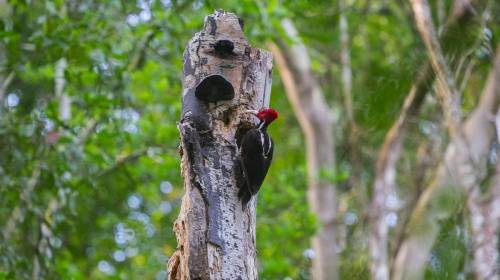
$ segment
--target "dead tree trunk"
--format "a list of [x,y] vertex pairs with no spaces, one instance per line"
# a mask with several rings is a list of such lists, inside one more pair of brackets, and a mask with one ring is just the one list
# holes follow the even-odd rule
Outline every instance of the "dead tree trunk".
[[183,75],[182,116],[179,124],[182,159],[181,166],[185,190],[180,213],[174,227],[178,243],[176,252],[171,257],[168,264],[168,279],[257,279],[255,229],[255,213],[256,203],[254,198],[244,209],[237,196],[239,173],[235,164],[238,156],[237,142],[238,136],[247,128],[255,125],[256,120],[244,110],[257,110],[269,104],[271,81],[272,57],[270,53],[261,49],[250,48],[242,32],[242,22],[236,15],[219,10],[212,15],[206,16],[203,29],[192,38],[185,51]]

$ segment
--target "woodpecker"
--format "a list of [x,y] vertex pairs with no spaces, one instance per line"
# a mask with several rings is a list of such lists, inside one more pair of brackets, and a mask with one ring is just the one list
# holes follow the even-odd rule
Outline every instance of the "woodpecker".
[[271,108],[267,108],[260,111],[247,111],[254,114],[255,114],[260,121],[258,127],[249,130],[242,136],[240,147],[240,163],[244,179],[239,185],[240,190],[239,191],[238,196],[242,201],[243,208],[245,207],[253,195],[257,194],[263,182],[272,161],[273,153],[273,141],[267,132],[267,128],[274,120],[278,118],[278,112]]

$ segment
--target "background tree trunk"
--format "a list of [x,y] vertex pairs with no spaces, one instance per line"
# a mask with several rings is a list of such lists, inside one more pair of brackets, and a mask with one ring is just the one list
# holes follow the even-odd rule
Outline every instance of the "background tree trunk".
[[351,175],[349,179],[349,186],[354,189],[357,195],[361,204],[366,204],[367,200],[366,190],[361,179],[362,169],[362,160],[361,145],[359,144],[360,130],[355,120],[354,114],[352,90],[352,73],[350,49],[349,27],[348,20],[346,15],[348,10],[344,0],[339,0],[338,4],[340,12],[339,17],[339,26],[341,50],[340,51],[341,73],[342,88],[345,110],[347,114],[348,129],[349,133],[348,137],[349,151],[349,156],[351,167]]
[[433,25],[427,1],[423,0],[411,0],[418,29],[426,46],[431,63],[437,77],[437,92],[445,118],[445,123],[451,139],[442,163],[438,169],[434,180],[421,196],[413,213],[409,226],[409,236],[402,244],[395,261],[394,279],[420,279],[424,272],[424,267],[440,228],[440,222],[450,217],[462,203],[462,194],[472,195],[485,177],[486,162],[494,134],[493,122],[488,120],[487,116],[494,116],[498,109],[498,89],[497,82],[499,78],[497,70],[498,59],[495,63],[478,106],[463,125],[461,121],[459,95],[454,79],[441,51]]
[[[488,279],[493,280],[500,279],[498,243],[498,238],[500,223],[500,161],[497,159],[496,171],[489,189],[482,193],[479,188],[474,189],[471,193],[468,200],[468,206],[470,210],[474,260],[476,279]],[[500,110],[496,117],[496,121],[497,145],[500,135]],[[488,113],[483,116],[489,118]],[[500,49],[496,52],[500,54]]]
[[320,178],[320,171],[334,172],[335,160],[333,136],[333,122],[330,110],[321,92],[321,88],[312,71],[309,56],[305,47],[302,43],[292,22],[286,19],[281,24],[294,43],[290,45],[280,41],[280,47],[271,44],[271,50],[275,56],[286,91],[291,104],[305,135],[306,143],[308,174],[308,197],[310,208],[317,217],[319,224],[319,228],[313,239],[313,245],[314,255],[312,273],[313,279],[317,280],[328,279],[337,279],[337,273],[336,228],[335,224],[337,205],[334,185],[326,180]]
[[[179,126],[181,137],[182,172],[185,190],[180,213],[174,227],[178,242],[177,249],[170,259],[168,265],[168,279],[257,279],[255,244],[255,214],[256,202],[254,198],[244,210],[237,196],[238,191],[237,182],[239,173],[235,167],[237,156],[237,135],[244,129],[255,125],[257,120],[243,110],[257,110],[269,104],[271,85],[272,56],[268,52],[258,49],[250,48],[242,32],[242,23],[236,15],[219,10],[212,15],[206,17],[203,29],[191,39],[184,54],[183,105],[182,117]],[[223,40],[225,48],[217,49],[216,45]],[[207,83],[205,89],[198,87],[202,81]],[[229,45],[229,41],[233,43],[234,51]],[[210,102],[202,100],[210,97]],[[235,91],[232,99],[231,90]]]
[[[464,159],[465,155],[457,153],[453,143],[450,143],[446,150],[443,160],[432,183],[426,189],[421,196],[413,213],[408,228],[408,235],[402,244],[395,261],[394,268],[394,279],[418,279],[424,273],[423,269],[440,228],[440,221],[450,217],[457,207],[463,205],[463,200],[459,197],[461,192],[454,186],[458,186],[467,179],[456,175],[458,169],[463,168],[460,164]],[[479,104],[473,113],[469,116],[464,124],[464,132],[466,140],[469,145],[469,153],[475,164],[474,171],[481,180],[485,175],[485,167],[490,147],[495,135],[494,124],[492,119],[498,108],[500,93],[500,87],[498,83],[500,79],[500,55],[497,54],[495,67],[490,74]]]
[[[418,115],[427,93],[431,90],[435,76],[435,74],[428,59],[419,68],[418,73],[409,93],[405,99],[397,119],[387,133],[377,158],[373,197],[370,206],[370,230],[369,234],[370,268],[373,279],[389,279],[389,258],[388,254],[389,240],[389,228],[385,219],[390,212],[399,209],[388,207],[388,199],[397,197],[396,188],[396,167],[402,152],[405,137],[414,120]],[[474,33],[478,27],[475,9],[479,6],[481,1],[464,1],[454,2],[450,15],[443,27],[440,39],[445,54],[450,57],[458,57],[463,56],[469,46],[467,40],[458,40],[463,33]],[[457,62],[451,62],[452,66],[456,66]]]

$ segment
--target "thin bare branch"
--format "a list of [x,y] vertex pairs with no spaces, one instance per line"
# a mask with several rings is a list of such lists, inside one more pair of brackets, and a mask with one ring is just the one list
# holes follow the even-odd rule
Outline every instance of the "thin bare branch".
[[[370,265],[373,279],[389,279],[389,272],[387,251],[388,249],[388,226],[385,218],[391,210],[397,210],[388,208],[388,198],[396,196],[395,187],[396,163],[400,156],[403,139],[409,122],[410,116],[416,116],[425,96],[425,91],[418,91],[418,86],[414,86],[405,100],[397,121],[391,128],[387,134],[376,164],[376,175],[374,187],[374,195],[371,204],[371,208],[369,246],[371,261]],[[428,78],[422,76],[419,80]]]
[[350,153],[350,160],[352,171],[350,178],[350,185],[355,189],[361,205],[367,202],[366,192],[363,188],[361,180],[361,163],[362,161],[359,142],[360,131],[354,117],[353,107],[352,86],[352,72],[350,54],[349,31],[349,27],[346,13],[347,11],[344,0],[339,0],[338,3],[340,12],[339,23],[341,47],[342,89],[344,99],[345,109],[347,113],[347,120],[349,127],[349,133],[348,140]]
[[433,24],[429,6],[426,0],[410,0],[414,11],[417,28],[423,40],[428,52],[429,59],[433,69],[436,74],[438,91],[437,91],[445,116],[446,121],[451,137],[460,142],[463,137],[461,130],[461,120],[460,103],[458,91],[456,87],[454,78],[444,56]]
[[98,122],[96,118],[91,118],[87,123],[81,130],[78,137],[80,146],[81,145],[84,145],[85,143],[92,134],[97,126]]
[[[31,193],[33,192],[39,181],[41,173],[41,165],[38,161],[32,164],[34,165],[32,173],[27,182],[25,187],[21,193],[20,198],[20,204],[25,204],[26,207],[29,207],[31,203],[30,198]],[[11,237],[12,234],[16,228],[17,224],[24,214],[24,206],[18,204],[13,210],[3,229],[2,233],[4,241],[8,241]]]
[[108,168],[104,169],[95,176],[98,177],[102,177],[107,175],[113,172],[126,164],[130,162],[132,162],[138,159],[142,156],[147,153],[148,149],[149,148],[144,148],[137,150],[125,156],[120,157],[110,166]]
[[0,113],[1,115],[4,104],[5,94],[7,90],[7,89],[10,85],[15,77],[15,73],[16,72],[12,71],[1,82],[0,89]]
[[3,97],[7,89],[13,80],[15,76],[15,72],[13,71],[11,72],[10,72],[8,76],[2,81],[2,83],[0,87],[0,97]]

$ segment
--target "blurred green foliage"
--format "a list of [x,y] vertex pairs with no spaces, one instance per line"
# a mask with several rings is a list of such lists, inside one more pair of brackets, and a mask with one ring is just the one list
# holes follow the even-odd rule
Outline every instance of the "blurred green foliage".
[[[13,80],[0,98],[0,279],[61,279],[165,279],[165,262],[177,246],[171,227],[177,215],[183,190],[179,167],[177,122],[180,115],[182,53],[189,38],[201,28],[204,17],[218,7],[236,13],[245,20],[245,34],[254,46],[265,48],[268,41],[285,35],[280,26],[281,18],[288,17],[294,21],[310,51],[314,70],[337,117],[336,140],[338,171],[322,171],[321,178],[343,184],[349,175],[346,125],[340,88],[339,41],[338,18],[340,12],[346,13],[350,27],[355,117],[362,129],[363,183],[370,187],[373,176],[373,161],[387,129],[397,116],[400,105],[425,54],[411,21],[409,6],[401,1],[347,1],[347,10],[339,11],[335,1],[260,1],[114,0],[104,1],[82,0],[0,0],[0,82],[11,76]],[[280,120],[269,131],[277,141],[275,161],[259,196],[257,231],[260,279],[309,279],[310,255],[309,243],[317,225],[307,205],[306,167],[303,135],[288,102],[278,75],[275,70],[271,104],[280,111]],[[350,190],[339,191],[342,206],[339,212],[339,224],[345,225],[346,239],[341,250],[341,274],[344,279],[368,279],[364,208]],[[461,237],[441,239],[434,255],[439,260],[448,260],[447,247],[462,248],[452,264],[441,264],[455,273],[463,268],[465,246]],[[71,117],[62,119],[59,109],[62,98],[55,93],[56,66],[66,61],[64,93],[71,99]],[[485,42],[478,65],[485,72],[499,28],[495,25],[486,29],[493,35]],[[483,83],[481,75],[470,77],[473,82],[466,92],[474,101]],[[453,232],[460,223],[451,221],[443,230]],[[432,116],[423,116],[421,121],[425,123]]]

